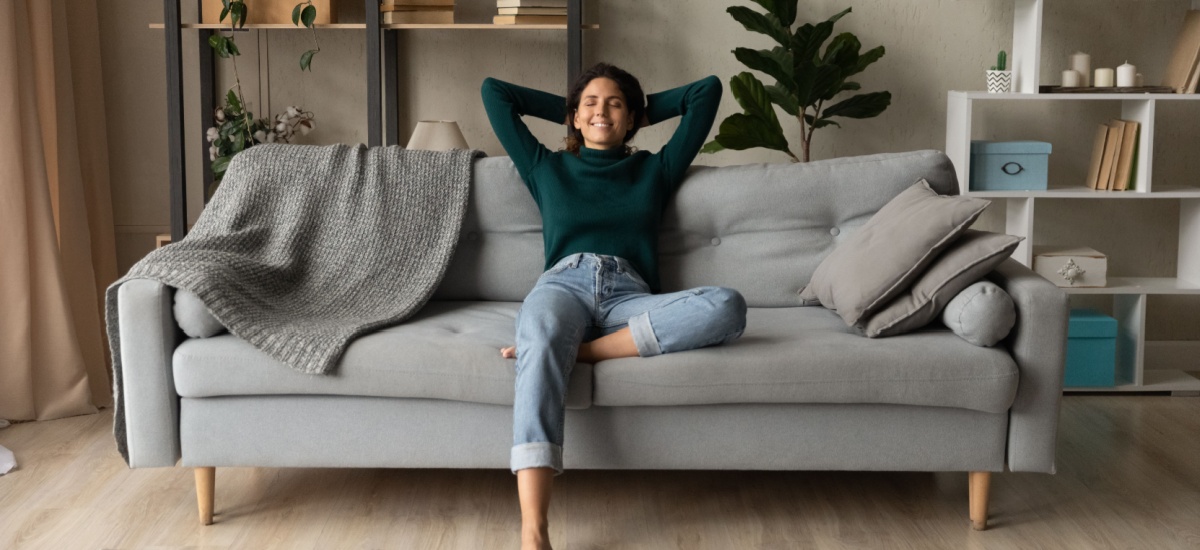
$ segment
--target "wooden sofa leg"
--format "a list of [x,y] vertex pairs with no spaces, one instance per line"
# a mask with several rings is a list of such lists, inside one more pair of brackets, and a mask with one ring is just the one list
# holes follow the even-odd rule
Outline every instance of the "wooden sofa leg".
[[987,528],[989,490],[991,477],[991,472],[969,472],[969,505],[971,524],[974,530],[981,531]]
[[198,467],[194,469],[199,516],[200,520],[203,525],[211,525],[213,522],[213,512],[215,481],[215,467]]

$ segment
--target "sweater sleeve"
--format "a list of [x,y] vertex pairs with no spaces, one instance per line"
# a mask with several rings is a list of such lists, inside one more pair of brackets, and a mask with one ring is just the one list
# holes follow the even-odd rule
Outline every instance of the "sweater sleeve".
[[529,175],[533,168],[551,153],[530,131],[521,117],[527,115],[560,124],[565,122],[565,97],[516,85],[487,77],[483,82],[481,92],[484,106],[493,129],[527,186],[532,186]]
[[682,116],[680,124],[669,141],[657,155],[663,166],[667,179],[673,190],[678,186],[690,165],[705,142],[712,127],[722,94],[721,82],[716,76],[710,76],[687,85],[647,96],[647,119],[652,125],[677,116]]

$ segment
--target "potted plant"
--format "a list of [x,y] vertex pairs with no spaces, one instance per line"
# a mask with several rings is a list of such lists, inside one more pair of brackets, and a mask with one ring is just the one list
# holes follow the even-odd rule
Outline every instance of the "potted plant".
[[[774,85],[766,86],[751,72],[743,72],[731,78],[730,89],[744,112],[731,115],[721,122],[717,136],[702,149],[705,154],[727,149],[741,150],[762,147],[783,152],[794,162],[809,162],[812,138],[815,130],[829,126],[841,127],[834,117],[865,119],[877,116],[890,105],[891,93],[886,91],[857,94],[834,102],[835,98],[843,92],[860,90],[861,85],[849,79],[883,56],[885,52],[883,45],[861,53],[861,43],[853,33],[845,32],[833,37],[833,25],[851,11],[850,7],[819,24],[805,24],[793,29],[796,20],[798,0],[753,0],[768,11],[764,14],[738,5],[725,10],[748,30],[770,36],[778,45],[768,51],[740,47],[733,50],[735,57],[750,69],[762,72],[774,79]],[[793,153],[775,111],[775,105],[797,120],[801,130],[801,156]]]
[[997,56],[997,64],[991,67],[986,73],[987,89],[989,93],[1007,93],[1011,91],[1012,77],[1012,71],[1006,69],[1007,56],[1005,50],[1000,50]]
[[[206,197],[211,197],[219,185],[232,158],[244,149],[260,143],[288,143],[297,133],[305,135],[314,128],[313,113],[292,105],[272,119],[264,118],[255,119],[243,94],[235,60],[240,54],[233,33],[234,28],[244,28],[247,20],[247,6],[245,0],[221,0],[223,8],[218,19],[223,23],[229,18],[228,35],[218,31],[209,37],[209,45],[219,57],[231,60],[236,84],[223,96],[224,104],[217,107],[213,113],[215,125],[206,131],[206,140],[211,144],[209,151],[213,180],[207,191]],[[292,11],[293,25],[306,27],[313,31],[314,48],[303,53],[300,59],[301,71],[310,70],[312,58],[320,51],[314,26],[317,15],[317,8],[309,1],[298,3]]]

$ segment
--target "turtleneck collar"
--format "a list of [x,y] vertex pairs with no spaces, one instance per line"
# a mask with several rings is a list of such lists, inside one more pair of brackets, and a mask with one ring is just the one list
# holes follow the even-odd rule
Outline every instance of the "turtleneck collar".
[[588,160],[620,160],[627,157],[624,147],[615,147],[608,149],[595,149],[580,145],[580,158]]

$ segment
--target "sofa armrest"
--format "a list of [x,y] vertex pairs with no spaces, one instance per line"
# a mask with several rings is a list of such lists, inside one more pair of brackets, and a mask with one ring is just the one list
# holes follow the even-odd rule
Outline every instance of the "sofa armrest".
[[181,336],[174,319],[172,304],[173,289],[153,280],[135,279],[123,283],[118,290],[118,303],[121,374],[123,385],[120,393],[124,414],[129,463],[130,467],[173,467],[181,455],[179,437],[179,403],[173,381],[172,356]]
[[1027,267],[1010,258],[989,275],[990,279],[1005,290],[1014,300],[1017,312],[1016,326],[1005,341],[1019,369],[1018,391],[1010,411],[1009,434],[1007,448],[1008,467],[1012,471],[1053,473],[1060,402],[1062,394],[1069,312],[1068,294]]

